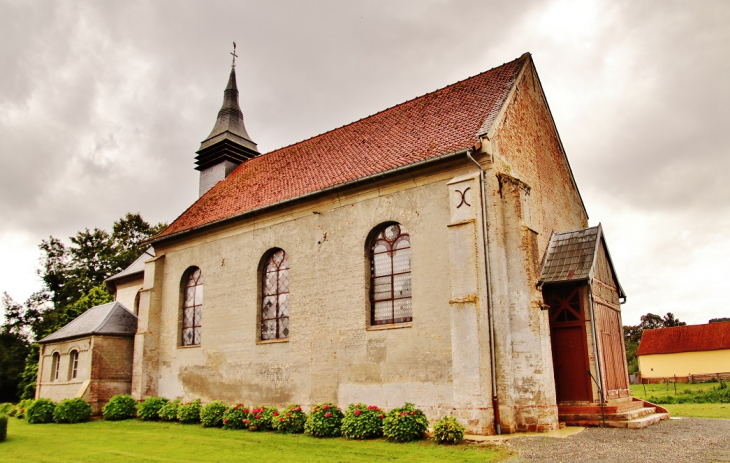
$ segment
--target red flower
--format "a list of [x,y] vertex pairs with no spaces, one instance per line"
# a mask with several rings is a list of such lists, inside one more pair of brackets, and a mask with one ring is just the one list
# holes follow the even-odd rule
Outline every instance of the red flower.
[[326,410],[330,408],[329,405],[323,405],[322,409]]
[[359,409],[356,409],[354,413],[355,413],[356,416],[359,416],[361,412]]
[[318,410],[318,408],[316,407],[314,407],[313,412],[317,412]]
[[291,417],[291,413],[286,413],[286,417]]
[[256,414],[255,417],[256,419],[260,419],[261,417],[261,415],[260,414]]
[[242,411],[244,413],[248,413],[249,411],[249,410],[244,408]]
[[301,407],[297,407],[294,411],[298,411],[298,412],[302,411],[302,408]]
[[243,419],[244,424],[245,423],[249,423],[249,420],[247,419]]
[[278,411],[274,411],[273,416],[277,416],[279,415]]
[[382,419],[386,416],[382,414],[380,416],[381,420]]
[[282,416],[280,419],[280,422],[283,422],[284,420],[284,419]]
[[415,416],[416,414],[416,412],[414,411],[410,413],[412,414],[411,415]]
[[326,418],[329,418],[331,415],[330,411],[329,413],[328,411],[325,415]]
[[228,419],[223,419],[223,422],[226,423],[228,422]]

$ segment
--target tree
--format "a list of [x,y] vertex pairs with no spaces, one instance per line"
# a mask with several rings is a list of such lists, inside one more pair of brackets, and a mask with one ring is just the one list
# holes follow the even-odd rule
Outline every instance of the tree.
[[724,317],[722,318],[716,318],[710,319],[708,323],[714,323],[730,321],[730,317]]
[[14,302],[6,292],[2,300],[6,321],[0,329],[0,402],[15,402],[19,399],[18,392],[19,377],[24,368],[24,363],[30,349],[30,343],[27,338],[28,334],[22,321],[24,312],[22,306]]

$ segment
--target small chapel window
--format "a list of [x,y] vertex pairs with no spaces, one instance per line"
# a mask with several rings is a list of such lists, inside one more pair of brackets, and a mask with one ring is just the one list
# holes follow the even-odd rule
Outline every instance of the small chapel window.
[[57,352],[55,352],[52,357],[51,377],[51,381],[56,381],[58,380],[60,364],[60,354]]
[[264,262],[262,272],[261,341],[288,338],[289,334],[289,260],[284,250],[278,249],[270,253]]
[[78,365],[78,350],[72,350],[69,355],[69,380],[76,379],[77,375]]
[[389,224],[377,230],[370,249],[370,285],[371,325],[377,325],[403,323],[412,321],[410,237],[406,228],[399,224]]
[[187,277],[182,281],[184,282],[183,293],[184,300],[183,304],[182,341],[182,346],[191,346],[200,345],[201,341],[202,316],[203,302],[203,279],[201,269],[194,267],[186,272]]

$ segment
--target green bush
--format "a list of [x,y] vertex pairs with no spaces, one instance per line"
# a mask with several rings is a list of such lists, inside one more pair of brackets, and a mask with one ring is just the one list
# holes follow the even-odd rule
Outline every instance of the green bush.
[[703,403],[730,403],[730,388],[723,383],[708,390],[704,389],[696,390],[688,390],[682,391],[679,395],[651,396],[646,400],[655,404],[674,404]]
[[308,434],[315,437],[338,437],[341,433],[340,429],[344,415],[340,409],[331,403],[327,402],[318,404],[312,409],[304,427],[304,431]]
[[20,419],[24,419],[28,408],[34,401],[34,399],[25,399],[20,401],[16,407],[16,418]]
[[203,427],[221,427],[224,415],[228,407],[220,401],[213,401],[203,407],[200,412],[200,421]]
[[31,405],[25,410],[25,415],[29,424],[49,423],[53,421],[53,416],[56,406],[54,402],[48,399],[42,398],[33,401]]
[[179,405],[177,417],[178,421],[184,424],[193,424],[200,423],[201,413],[201,403],[200,399],[196,399],[195,401],[189,402]]
[[437,443],[442,444],[458,444],[462,442],[465,434],[465,428],[459,424],[455,417],[451,416],[447,416],[439,420],[434,427],[434,437]]
[[137,415],[139,419],[146,420],[159,420],[159,412],[161,408],[165,405],[169,403],[169,400],[163,397],[148,397],[145,401],[138,405],[137,411]]
[[428,428],[428,421],[422,411],[415,408],[415,404],[407,403],[403,407],[394,409],[387,413],[383,421],[383,435],[389,440],[397,442],[405,442],[423,439]]
[[359,402],[358,404],[350,404],[342,419],[341,432],[343,436],[349,439],[363,439],[379,437],[383,435],[383,412],[376,406],[368,406]]
[[177,399],[167,403],[161,407],[158,413],[159,418],[163,421],[177,421],[178,410],[181,404],[180,400]]
[[92,407],[84,400],[80,398],[76,398],[72,399],[63,399],[56,407],[53,414],[53,418],[56,423],[76,423],[88,421],[92,415]]
[[272,429],[272,421],[273,413],[277,410],[273,407],[261,406],[250,410],[248,417],[248,429],[252,431],[264,431]]
[[5,441],[7,434],[8,415],[4,414],[0,414],[0,442],[1,442]]
[[103,408],[102,413],[104,420],[123,420],[135,418],[137,409],[137,401],[129,395],[125,394],[120,394],[112,397],[107,404]]
[[237,404],[227,409],[223,416],[223,425],[224,429],[244,429],[248,427],[249,419],[248,420],[249,408],[241,404]]
[[4,403],[0,404],[0,415],[6,415],[9,417],[15,416],[16,412],[16,407],[14,404],[10,403]]
[[307,415],[303,412],[301,407],[297,404],[289,404],[282,412],[274,411],[272,418],[272,427],[273,429],[287,433],[303,433],[305,424],[307,420]]

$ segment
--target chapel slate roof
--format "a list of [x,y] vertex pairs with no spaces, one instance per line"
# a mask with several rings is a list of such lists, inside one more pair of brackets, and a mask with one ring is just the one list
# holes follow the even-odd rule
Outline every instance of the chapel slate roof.
[[730,322],[720,322],[700,325],[690,325],[648,330],[643,332],[636,355],[667,354],[685,352],[720,350],[730,349]]
[[601,241],[604,240],[604,248],[617,285],[618,292],[620,297],[626,297],[617,277],[604,239],[601,224],[597,226],[579,230],[561,233],[554,233],[551,237],[544,261],[539,282],[540,284],[587,280],[592,281]]
[[155,252],[153,247],[149,247],[146,251],[141,254],[136,260],[125,269],[118,273],[110,277],[105,280],[107,283],[137,274],[144,273],[144,265],[146,261],[154,257],[155,257]]
[[292,145],[264,154],[242,163],[224,180],[218,183],[198,200],[152,241],[221,221],[325,189],[348,183],[366,177],[442,156],[472,147],[488,132],[501,109],[520,72],[530,59],[530,54],[526,53],[514,61],[390,108],[355,122]]
[[55,332],[39,341],[40,344],[93,335],[104,335],[135,336],[137,328],[137,317],[119,302],[111,302],[106,304],[93,307],[88,310]]

